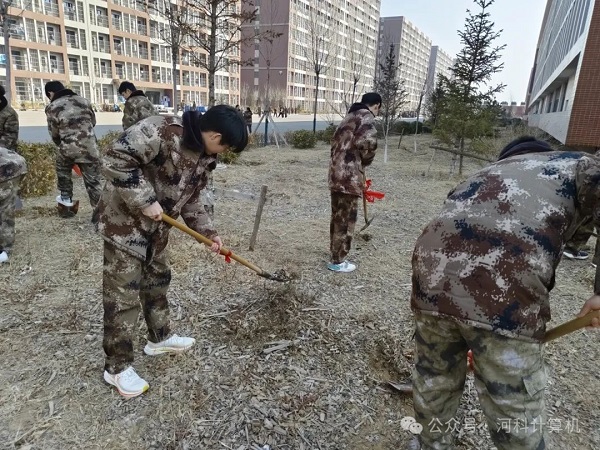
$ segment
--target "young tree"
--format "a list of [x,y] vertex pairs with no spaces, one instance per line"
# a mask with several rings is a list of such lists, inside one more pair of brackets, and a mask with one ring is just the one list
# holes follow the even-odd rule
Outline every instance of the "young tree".
[[[199,48],[207,54],[207,58],[200,58],[196,63],[208,72],[209,98],[209,106],[213,106],[215,102],[215,73],[222,70],[230,71],[232,66],[240,63],[240,56],[241,46],[252,43],[262,35],[275,35],[271,30],[248,33],[248,25],[255,21],[259,11],[254,5],[253,0],[186,0],[187,6],[201,19],[190,24],[187,35],[190,39],[190,45],[194,48]],[[242,33],[244,27],[246,32]]]
[[307,25],[308,34],[306,38],[308,41],[305,47],[305,54],[307,67],[315,76],[315,98],[313,110],[313,133],[316,133],[316,120],[318,104],[320,79],[326,73],[332,52],[335,36],[334,23],[332,19],[331,3],[327,2],[316,2],[309,6]]
[[347,39],[339,48],[339,54],[338,58],[341,58],[345,67],[344,72],[348,75],[342,84],[343,90],[339,94],[339,101],[330,102],[330,106],[335,113],[343,118],[346,114],[352,104],[355,103],[359,94],[358,87],[365,77],[365,64],[367,52],[365,50],[367,43],[366,35],[355,32],[355,36]]
[[177,112],[178,102],[177,87],[180,83],[180,75],[177,69],[182,51],[188,39],[188,35],[192,18],[192,11],[180,1],[173,3],[169,0],[147,0],[146,6],[150,16],[157,16],[163,18],[167,23],[168,27],[159,27],[156,31],[159,43],[169,46],[171,53],[173,93],[172,104],[175,113]]
[[495,95],[503,90],[505,85],[489,86],[492,76],[502,70],[504,64],[499,62],[505,45],[494,46],[494,42],[500,37],[501,31],[494,31],[495,24],[491,21],[489,9],[495,0],[473,0],[480,9],[477,15],[468,10],[464,30],[458,32],[463,47],[457,56],[452,70],[453,78],[441,77],[441,88],[445,93],[444,99],[438,112],[436,134],[441,140],[456,147],[459,155],[459,175],[463,170],[463,159],[466,139],[473,139],[488,133],[492,130],[497,118],[498,111]]
[[443,80],[440,74],[437,79],[435,86],[426,98],[425,104],[424,106],[425,114],[431,123],[433,128],[436,128],[438,123],[438,119],[440,115],[446,95],[446,93]]
[[396,62],[395,55],[395,48],[394,44],[390,44],[389,49],[384,62],[380,64],[378,76],[375,81],[375,91],[381,95],[382,99],[382,104],[380,110],[380,115],[382,118],[382,127],[385,141],[384,148],[384,163],[388,161],[388,137],[391,129],[396,120],[401,116],[402,108],[406,103],[408,94],[405,89],[403,80],[398,78],[399,66]]

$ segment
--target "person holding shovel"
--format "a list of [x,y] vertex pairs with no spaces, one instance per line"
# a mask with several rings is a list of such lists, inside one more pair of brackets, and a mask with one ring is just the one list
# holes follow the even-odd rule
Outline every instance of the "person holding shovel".
[[84,184],[93,210],[92,223],[97,223],[97,214],[96,207],[101,191],[101,181],[100,171],[102,163],[94,130],[96,123],[96,117],[89,100],[68,89],[60,81],[51,81],[45,84],[45,93],[50,102],[45,109],[49,132],[53,142],[58,146],[55,164],[59,194],[56,199],[58,206],[58,215],[64,218],[72,217],[77,214],[79,206],[79,200],[73,201],[73,188],[72,173],[74,165],[78,166],[83,176]]
[[[546,380],[543,358],[543,341],[550,316],[549,293],[554,286],[556,270],[565,244],[578,227],[581,219],[590,216],[600,221],[600,160],[582,153],[554,151],[548,144],[531,137],[523,137],[508,144],[501,152],[497,162],[477,172],[450,192],[439,215],[426,226],[416,243],[412,260],[413,271],[411,304],[415,322],[415,364],[412,378],[415,418],[422,428],[419,438],[422,450],[453,448],[452,423],[462,395],[467,371],[466,358],[468,350],[472,350],[475,375],[475,385],[493,442],[499,450],[537,450],[545,448],[544,433],[546,426],[544,395]],[[579,315],[600,309],[599,287],[584,304]],[[598,319],[594,319],[592,325],[598,327]]]
[[331,259],[327,266],[330,271],[345,273],[355,271],[356,265],[345,259],[350,249],[357,217],[358,200],[363,194],[365,186],[364,168],[372,163],[377,147],[377,131],[375,127],[375,120],[382,102],[382,98],[378,93],[372,92],[363,95],[360,103],[353,104],[335,132],[331,149],[331,158],[329,168],[329,188],[331,193],[330,249]]
[[218,154],[228,151],[241,152],[247,145],[248,136],[242,115],[232,107],[218,104],[202,115],[195,111],[185,112],[181,119],[175,116],[155,116],[147,118],[128,128],[106,153],[103,172],[107,181],[99,203],[100,219],[98,230],[104,240],[103,298],[104,312],[104,336],[103,345],[105,353],[104,379],[126,397],[135,397],[146,391],[150,385],[131,368],[134,359],[133,340],[136,320],[141,307],[148,329],[148,342],[143,351],[148,355],[180,352],[189,349],[195,342],[194,338],[177,336],[171,332],[167,296],[171,275],[165,250],[171,226],[161,220],[162,213],[176,219],[180,214],[191,229],[211,239],[214,243],[211,250],[219,253],[222,243],[202,203],[200,193],[206,184],[208,173],[215,168]]

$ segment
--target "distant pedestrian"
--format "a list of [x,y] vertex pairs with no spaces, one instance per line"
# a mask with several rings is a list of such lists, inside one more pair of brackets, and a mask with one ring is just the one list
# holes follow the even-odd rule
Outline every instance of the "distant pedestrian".
[[248,129],[248,134],[252,134],[252,116],[253,114],[250,108],[251,107],[247,107],[243,114],[246,125]]
[[363,95],[360,103],[353,104],[334,134],[329,171],[329,188],[331,192],[331,204],[332,210],[330,226],[330,246],[331,258],[327,268],[336,272],[353,272],[357,266],[345,259],[350,249],[357,217],[358,200],[363,194],[364,188],[364,168],[372,163],[377,147],[377,132],[375,126],[375,119],[383,100],[378,93],[371,92]]

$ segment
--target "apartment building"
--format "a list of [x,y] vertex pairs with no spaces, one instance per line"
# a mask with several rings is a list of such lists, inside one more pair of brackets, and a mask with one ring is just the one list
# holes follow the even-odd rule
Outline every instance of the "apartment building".
[[592,0],[548,0],[539,37],[534,64],[531,73],[527,96],[527,109],[529,125],[542,129],[567,146],[578,149],[597,150],[600,146],[600,77],[598,67],[600,56],[600,2]]
[[257,21],[245,27],[247,34],[258,28],[261,32],[272,30],[282,35],[273,41],[258,39],[251,45],[242,47],[242,60],[254,60],[254,66],[241,67],[242,104],[255,107],[264,105],[268,95],[270,104],[276,107],[285,106],[313,112],[317,87],[317,78],[314,71],[315,50],[318,49],[323,68],[319,81],[317,107],[318,112],[345,112],[347,105],[360,98],[362,94],[373,89],[377,36],[380,11],[380,0],[365,2],[361,0],[255,0],[255,6],[259,11]]
[[454,60],[450,55],[445,52],[438,46],[431,46],[426,83],[427,88],[426,89],[429,93],[433,90],[438,79],[438,75],[442,75],[448,78],[452,78],[452,72],[451,70],[454,64]]
[[[193,56],[183,51],[175,74],[173,73],[171,48],[162,38],[171,31],[166,19],[152,12],[164,9],[163,0],[151,0],[152,7],[148,9],[144,0],[12,0],[10,15],[10,36],[9,40],[12,84],[11,88],[13,104],[44,103],[44,84],[52,80],[58,80],[97,104],[112,104],[118,100],[117,88],[124,79],[134,82],[155,103],[172,105],[173,83],[175,78],[178,100],[190,104],[205,105],[208,101],[208,83],[206,71],[199,66],[199,59],[206,58],[206,54],[199,51]],[[231,56],[230,71],[218,72],[215,79],[217,101],[232,104],[239,103],[239,53]],[[0,82],[6,83],[5,58],[0,60]]]
[[379,37],[377,57],[377,67],[384,62],[390,47],[393,43],[397,63],[400,67],[398,74],[400,79],[404,81],[404,85],[408,95],[405,107],[407,111],[416,111],[422,96],[426,91],[432,40],[421,31],[404,16],[382,17],[379,24]]

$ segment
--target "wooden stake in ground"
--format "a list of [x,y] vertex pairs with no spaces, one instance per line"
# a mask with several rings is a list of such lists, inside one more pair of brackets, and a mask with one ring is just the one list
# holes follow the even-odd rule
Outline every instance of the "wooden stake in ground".
[[252,234],[250,241],[249,250],[252,251],[254,250],[258,233],[259,228],[264,205],[266,202],[267,188],[266,184],[261,187],[261,191],[259,201],[255,218],[254,226]]
[[[220,251],[220,254],[226,257],[226,261],[229,262],[229,258],[234,260],[254,271],[260,276],[267,279],[275,281],[284,282],[290,281],[290,279],[282,269],[273,274],[267,272],[243,258],[235,254],[229,249],[223,246]],[[166,214],[162,213],[161,216],[163,221],[176,228],[188,234],[209,247],[215,243],[212,240],[184,225]]]

